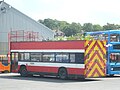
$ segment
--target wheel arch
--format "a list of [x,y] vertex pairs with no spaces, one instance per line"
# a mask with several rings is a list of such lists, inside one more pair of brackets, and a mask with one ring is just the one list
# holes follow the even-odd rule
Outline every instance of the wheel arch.
[[68,72],[66,67],[59,67],[58,72],[58,74],[60,69],[65,69],[66,71],[67,72]]
[[60,67],[58,70],[58,77],[61,79],[67,79],[68,77],[68,72],[66,67]]
[[22,67],[23,69],[23,67],[27,69],[25,65],[20,65],[18,72],[19,74],[21,69]]

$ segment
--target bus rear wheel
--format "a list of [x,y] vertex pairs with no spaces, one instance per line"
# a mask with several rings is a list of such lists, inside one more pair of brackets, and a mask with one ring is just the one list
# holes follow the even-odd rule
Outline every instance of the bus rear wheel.
[[23,78],[24,77],[28,76],[28,73],[26,67],[22,66],[20,69],[20,74]]
[[58,74],[59,78],[65,80],[63,79],[67,79],[68,76],[67,71],[65,68],[60,68],[58,72]]

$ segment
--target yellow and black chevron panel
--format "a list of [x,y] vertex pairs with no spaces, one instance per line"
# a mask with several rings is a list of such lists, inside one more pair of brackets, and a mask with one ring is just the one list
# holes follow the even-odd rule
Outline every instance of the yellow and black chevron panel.
[[84,56],[85,64],[85,76],[88,77],[99,77],[107,75],[106,74],[106,48],[105,44],[106,46],[106,41],[94,40],[90,41],[86,41],[85,44],[85,52]]

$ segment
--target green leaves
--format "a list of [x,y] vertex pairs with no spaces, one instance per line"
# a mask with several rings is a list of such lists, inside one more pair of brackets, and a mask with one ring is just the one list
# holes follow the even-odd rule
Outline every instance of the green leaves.
[[62,31],[64,32],[66,36],[69,36],[74,35],[81,32],[82,26],[78,23],[73,23],[71,24],[70,24],[64,27]]
[[103,28],[105,30],[110,30],[119,29],[120,27],[120,25],[118,25],[107,23],[107,25],[104,25]]
[[39,20],[37,21],[43,24],[49,28],[53,30],[59,30],[65,33],[65,36],[70,37],[68,36],[73,36],[74,34],[74,36],[79,33],[89,32],[94,31],[106,30],[119,29],[120,27],[120,25],[118,25],[107,23],[107,25],[101,26],[99,24],[85,23],[84,22],[83,26],[79,23],[72,22],[71,24],[65,21],[60,21],[55,19],[51,19],[47,18],[49,19]]

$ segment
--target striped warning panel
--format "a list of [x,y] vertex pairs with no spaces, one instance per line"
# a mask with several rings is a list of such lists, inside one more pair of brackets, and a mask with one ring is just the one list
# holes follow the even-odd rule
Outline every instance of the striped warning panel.
[[106,74],[106,49],[105,44],[106,46],[106,41],[94,40],[92,41],[86,41],[85,44],[85,54],[83,55],[85,55],[84,59],[85,57],[84,61],[85,59],[85,76],[88,77],[99,77],[107,75]]

